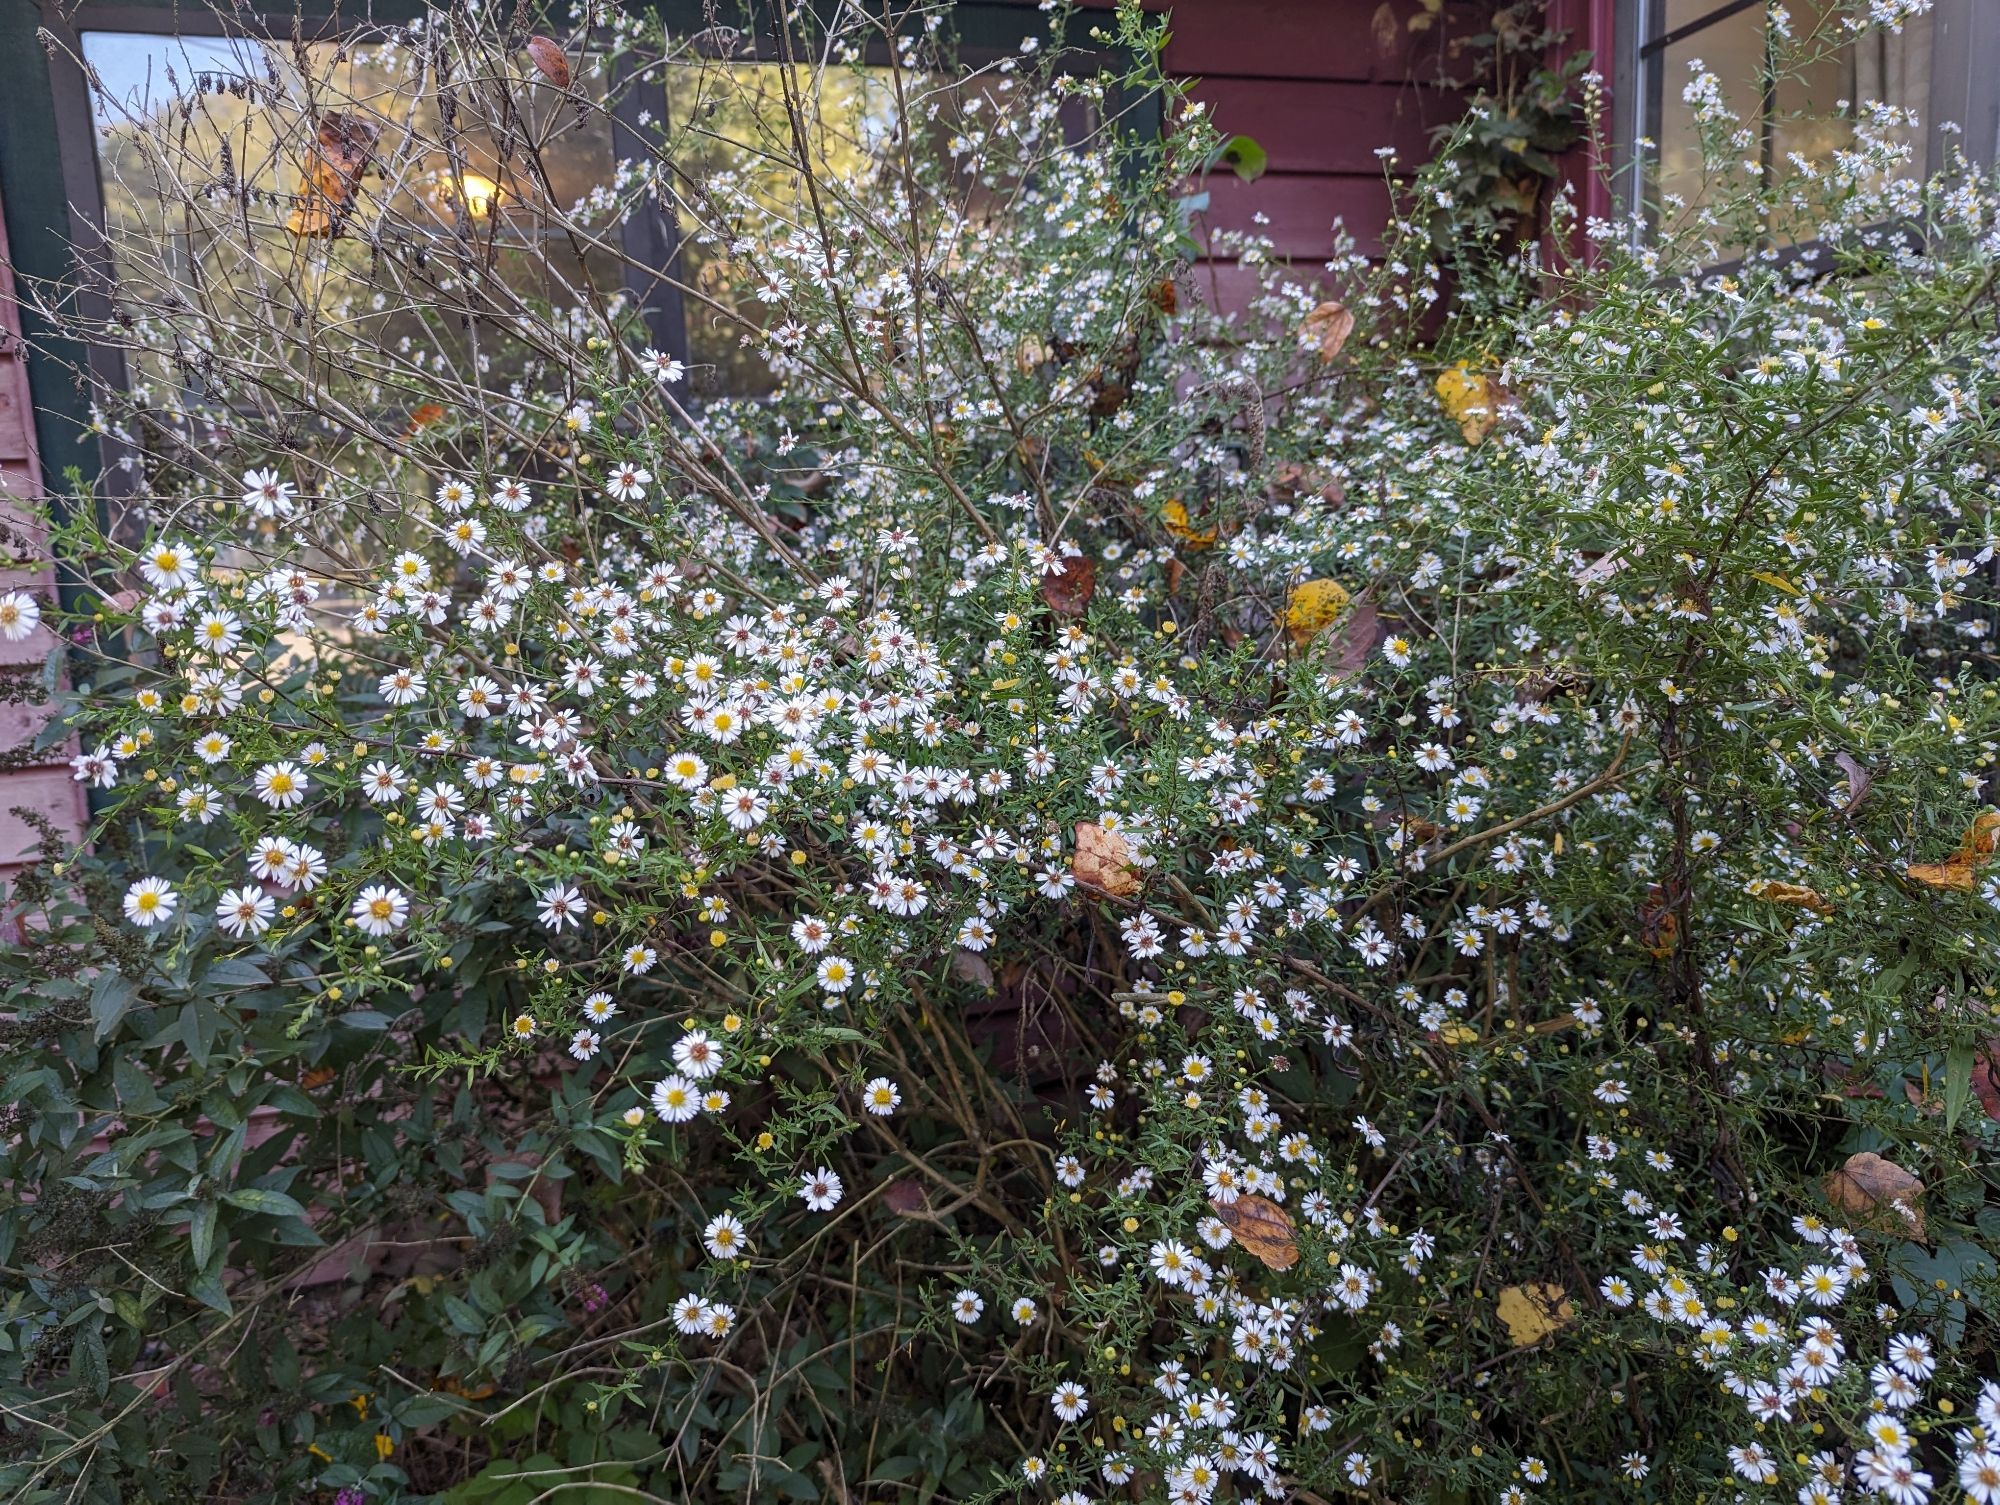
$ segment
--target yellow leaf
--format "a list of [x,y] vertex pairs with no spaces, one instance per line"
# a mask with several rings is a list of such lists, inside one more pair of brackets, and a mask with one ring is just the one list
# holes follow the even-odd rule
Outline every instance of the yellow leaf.
[[1753,571],[1751,577],[1794,596],[1798,596],[1804,594],[1797,586],[1781,575],[1765,571]]
[[1804,908],[1822,915],[1831,915],[1835,907],[1815,890],[1807,886],[1760,878],[1751,881],[1747,891],[1754,897],[1775,905]]
[[1285,627],[1295,643],[1303,646],[1338,618],[1349,604],[1350,596],[1346,589],[1333,580],[1315,579],[1302,582],[1290,591],[1283,619]]
[[1186,546],[1190,552],[1198,552],[1212,546],[1218,536],[1214,529],[1198,530],[1194,527],[1188,509],[1179,498],[1168,500],[1162,507],[1162,517],[1168,532]]
[[1516,1346],[1527,1346],[1540,1342],[1573,1318],[1574,1309],[1561,1287],[1550,1282],[1504,1287],[1497,1300],[1497,1313]]
[[1497,423],[1501,398],[1500,387],[1485,374],[1471,370],[1468,362],[1461,361],[1440,374],[1435,383],[1435,390],[1447,414],[1460,425],[1461,433],[1468,444],[1477,446]]
[[1980,814],[1966,832],[1956,853],[1943,864],[1909,864],[1906,871],[1910,879],[1933,887],[1969,891],[1974,887],[1976,869],[1990,861],[2000,840],[2000,812],[1989,810]]

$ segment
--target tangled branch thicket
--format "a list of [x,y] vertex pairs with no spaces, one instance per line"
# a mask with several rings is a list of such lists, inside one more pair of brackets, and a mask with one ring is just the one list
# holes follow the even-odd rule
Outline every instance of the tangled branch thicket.
[[[122,355],[130,380],[93,390],[113,462],[52,525],[66,599],[0,595],[0,633],[59,627],[45,684],[95,811],[87,850],[48,849],[7,894],[0,1476],[19,1500],[1091,1500],[2000,1499],[1996,1140],[1994,533],[2000,193],[1964,163],[1913,179],[1905,115],[1858,102],[1825,159],[1766,170],[1708,74],[1686,85],[1712,164],[1701,202],[1661,204],[1650,238],[1555,207],[1555,232],[1599,247],[1564,273],[1426,236],[1453,178],[1419,176],[1384,252],[1294,272],[1253,237],[1232,246],[1261,287],[1243,315],[1215,314],[1190,274],[1195,193],[1223,138],[1159,67],[1162,19],[1048,5],[1049,44],[984,64],[954,51],[952,10],[869,1],[672,35],[601,4],[566,26],[462,7],[337,42],[260,43],[104,137],[110,243],[69,286],[29,290],[70,333]],[[1773,33],[1778,65],[1924,8],[1879,0]],[[666,267],[628,252],[622,222],[669,209],[685,240]],[[682,298],[695,358],[655,350],[647,320]],[[1812,239],[1810,251],[1707,272],[1728,249]]]

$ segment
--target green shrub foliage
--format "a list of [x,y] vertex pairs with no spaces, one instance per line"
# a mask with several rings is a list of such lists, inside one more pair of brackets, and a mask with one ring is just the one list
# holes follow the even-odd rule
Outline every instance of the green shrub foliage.
[[[1829,157],[1766,169],[1706,74],[1686,85],[1712,160],[1704,198],[1608,225],[1553,207],[1566,270],[1429,238],[1458,162],[1417,181],[1384,250],[1297,269],[1239,236],[1233,314],[1194,257],[1222,136],[1158,68],[1164,19],[1043,6],[1043,45],[961,66],[950,7],[884,17],[874,5],[683,35],[609,13],[544,31],[462,10],[330,48],[254,47],[242,76],[182,78],[166,111],[112,141],[114,315],[35,289],[70,330],[123,354],[130,382],[95,392],[112,463],[52,530],[68,591],[0,596],[0,632],[54,632],[45,685],[94,811],[88,847],[46,846],[7,891],[1,1476],[18,1500],[1333,1500],[2000,1500],[2000,1390],[1993,1361],[1996,1227],[1994,514],[2000,195],[1962,162],[1914,177],[1905,116],[1856,102]],[[617,225],[670,211],[683,242],[671,283],[628,258]],[[1882,3],[1774,39],[1783,59],[1923,9]],[[675,292],[699,349],[663,354],[647,320]],[[580,192],[550,163],[591,139],[616,155]]]

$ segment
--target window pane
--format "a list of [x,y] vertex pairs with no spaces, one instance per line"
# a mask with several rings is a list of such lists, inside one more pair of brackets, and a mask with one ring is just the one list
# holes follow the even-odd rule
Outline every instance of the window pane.
[[[1697,65],[1719,78],[1725,103],[1737,119],[1754,126],[1761,117],[1762,75],[1765,57],[1765,21],[1762,7],[1754,7],[1724,19],[1667,48],[1659,55],[1661,100],[1655,195],[1663,203],[1670,194],[1693,206],[1703,201],[1702,149],[1692,110],[1682,94]],[[1670,220],[1674,211],[1667,209],[1662,212]]]
[[1929,117],[1934,14],[1929,12],[1906,21],[1899,35],[1882,29],[1865,35],[1852,42],[1851,97],[1857,101],[1873,100],[1916,112],[1917,125],[1900,125],[1888,134],[1909,149],[1912,172],[1929,172],[1944,165],[1927,161],[1925,125]]
[[[669,122],[667,156],[674,166],[677,207],[683,230],[682,277],[696,292],[687,301],[687,323],[694,390],[704,395],[754,395],[774,388],[773,372],[752,345],[765,325],[765,306],[756,295],[760,280],[741,252],[767,247],[788,225],[805,223],[814,212],[812,196],[786,165],[794,150],[786,101],[787,70],[773,63],[704,63],[673,64],[666,70]],[[794,87],[813,97],[818,113],[807,124],[822,193],[837,196],[861,175],[890,169],[904,151],[937,152],[970,91],[920,71],[903,70],[899,105],[896,70],[886,67],[830,68]],[[916,123],[911,143],[904,143],[897,125],[905,107]]]
[[[1846,23],[1849,8],[1837,0],[1795,0],[1785,8],[1790,36],[1770,100],[1762,99],[1766,8],[1757,5],[1707,26],[1662,51],[1653,86],[1659,91],[1658,165],[1652,182],[1656,201],[1675,194],[1690,206],[1704,202],[1700,145],[1691,110],[1681,97],[1695,61],[1718,76],[1727,107],[1756,134],[1746,157],[1781,181],[1796,174],[1793,157],[1820,164],[1853,141],[1852,113],[1865,101],[1914,112],[1917,122],[1892,128],[1886,133],[1909,149],[1907,172],[1926,172],[1922,118],[1928,103],[1932,22],[1929,14],[1912,19],[1899,34],[1877,29],[1853,38]],[[1669,27],[1708,12],[1700,0],[1672,0],[1668,8]],[[1732,245],[1726,255],[1749,249]],[[1781,227],[1772,238],[1786,239]]]
[[[472,357],[463,332],[435,314],[420,286],[389,268],[352,234],[325,235],[342,220],[365,221],[420,252],[425,241],[453,242],[462,225],[493,248],[493,277],[510,295],[563,309],[622,286],[618,259],[609,247],[583,252],[546,231],[550,209],[570,210],[614,179],[608,124],[600,113],[557,109],[552,92],[530,91],[522,97],[523,133],[538,142],[539,172],[528,172],[518,143],[505,150],[480,132],[462,133],[458,161],[413,150],[410,140],[438,141],[435,97],[412,54],[388,46],[342,49],[333,42],[271,46],[252,40],[86,31],[82,53],[99,80],[92,101],[107,232],[120,279],[150,296],[194,289],[226,319],[318,318],[340,329],[340,342],[373,352],[365,365],[395,389],[419,387],[422,374]],[[352,182],[311,185],[329,154],[354,166]],[[314,256],[311,310],[295,307],[301,255]],[[580,87],[602,89],[596,70],[581,69]]]
[[[1655,34],[1669,33],[1696,22],[1722,9],[1727,0],[1667,0],[1664,10],[1664,20]],[[1752,5],[1751,10],[1761,9]]]

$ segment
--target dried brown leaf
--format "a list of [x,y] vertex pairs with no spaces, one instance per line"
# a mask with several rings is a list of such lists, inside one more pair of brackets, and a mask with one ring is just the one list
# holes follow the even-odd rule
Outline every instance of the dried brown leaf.
[[1320,361],[1331,362],[1338,357],[1355,326],[1354,316],[1340,302],[1330,301],[1317,305],[1302,321],[1300,331],[1301,342],[1315,346]]
[[1914,1174],[1872,1152],[1858,1152],[1826,1177],[1822,1187],[1830,1203],[1865,1227],[1893,1235],[1925,1240],[1924,1185]]
[[1836,762],[1846,776],[1848,783],[1848,799],[1840,812],[1844,815],[1851,815],[1871,790],[1873,781],[1872,774],[1845,751],[1836,753]]
[[1400,48],[1402,37],[1402,26],[1394,4],[1389,0],[1382,0],[1371,19],[1371,31],[1376,51],[1385,57],[1394,55]]
[[567,89],[571,83],[572,75],[568,59],[559,45],[547,36],[533,35],[525,43],[525,49],[538,72],[558,88]]
[[1266,1197],[1254,1194],[1241,1194],[1233,1202],[1211,1201],[1212,1208],[1241,1245],[1270,1269],[1280,1271],[1290,1268],[1299,1258],[1292,1217],[1280,1206]]
[[1130,897],[1139,891],[1141,884],[1132,849],[1122,836],[1091,822],[1081,822],[1075,828],[1075,852],[1071,869],[1078,883],[1084,887],[1118,898]]
[[1041,590],[1043,600],[1056,615],[1073,620],[1082,618],[1094,594],[1095,584],[1095,561],[1087,556],[1073,556],[1060,561],[1061,572],[1043,575]]
[[380,128],[360,116],[334,111],[321,116],[287,223],[288,232],[300,238],[335,239],[341,232],[363,174],[371,159]]

